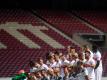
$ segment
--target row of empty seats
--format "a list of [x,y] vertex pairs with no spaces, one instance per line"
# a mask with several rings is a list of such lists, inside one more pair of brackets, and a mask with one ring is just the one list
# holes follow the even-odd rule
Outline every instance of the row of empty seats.
[[104,31],[102,32],[107,32],[107,12],[105,11],[74,11],[77,15],[89,22],[89,23],[93,25],[100,30]]
[[71,14],[68,13],[64,11],[55,11],[41,10],[37,10],[37,13],[48,22],[58,29],[60,30],[68,35],[72,36],[74,33],[98,33],[96,31],[86,25],[82,22],[76,18]]
[[12,10],[8,10],[2,9],[0,11],[0,23],[5,23],[6,21],[9,22],[18,22],[24,24],[24,23],[27,24],[25,23],[29,24],[27,23],[36,25],[42,23],[40,22],[36,22],[36,20],[33,15],[30,15],[30,12],[29,12],[25,10],[22,11],[18,10],[14,10],[14,13]]

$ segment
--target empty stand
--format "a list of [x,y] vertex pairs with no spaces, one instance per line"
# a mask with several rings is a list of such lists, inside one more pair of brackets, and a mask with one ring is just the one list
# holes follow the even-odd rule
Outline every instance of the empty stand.
[[65,55],[66,51],[66,47],[69,45],[75,46],[79,51],[79,47],[75,44],[59,34],[47,26],[31,13],[27,11],[19,10],[7,10],[3,9],[1,10],[0,11],[0,66],[0,77],[4,77],[11,76],[15,75],[20,69],[26,69],[24,70],[28,72],[29,70],[29,60],[36,60],[40,57],[44,57],[48,51],[51,51],[58,50],[64,53]]
[[97,33],[97,32],[86,25],[82,22],[75,18],[72,14],[68,15],[68,13],[63,11],[55,11],[41,10],[37,10],[37,13],[48,22],[54,26],[58,29],[60,30],[68,35],[72,36],[74,33]]
[[75,12],[76,14],[87,21],[91,24],[93,25],[100,30],[104,31],[102,32],[107,32],[107,12],[105,11],[79,11]]

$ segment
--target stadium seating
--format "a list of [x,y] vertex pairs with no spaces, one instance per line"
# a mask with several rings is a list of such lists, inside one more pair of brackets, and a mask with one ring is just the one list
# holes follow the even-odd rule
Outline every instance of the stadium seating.
[[[65,54],[66,52],[67,54],[66,48],[69,44],[70,45],[74,46],[77,50],[78,52],[80,49],[81,48],[71,41],[70,41],[63,36],[59,34],[59,33],[47,26],[42,22],[35,16],[31,13],[29,11],[18,9],[20,10],[9,10],[1,9],[0,12],[0,77],[10,77],[14,75],[21,69],[25,69],[25,71],[29,72],[29,62],[30,60],[34,60],[36,61],[39,57],[43,57],[45,61],[46,52],[53,51],[57,50]],[[80,33],[78,32],[87,33],[96,33],[94,30],[88,27],[84,24],[79,21],[71,15],[72,16],[68,16],[65,12],[58,12],[38,11],[43,18],[50,23],[60,30],[69,35],[71,35],[74,33]],[[104,76],[107,76],[107,65],[105,64],[104,67]],[[104,54],[102,59],[104,60],[103,64],[105,63],[107,63],[107,61],[105,57],[106,54]],[[45,38],[42,37],[44,37],[43,34],[45,34]],[[51,42],[51,43],[48,42],[52,41]],[[57,43],[59,44],[56,44]]]
[[[66,47],[69,45],[75,46],[78,50],[80,48],[75,44],[64,37],[62,36],[58,33],[47,26],[42,22],[38,20],[39,19],[30,13],[31,12],[20,10],[6,10],[2,9],[4,10],[0,10],[0,45],[5,45],[0,47],[0,77],[7,77],[15,75],[20,69],[26,69],[24,70],[28,72],[29,70],[29,60],[36,60],[40,57],[44,57],[48,51],[52,51],[56,50],[60,51],[64,53],[66,53]],[[51,37],[47,39],[41,38],[39,38],[43,35],[44,32],[47,35],[46,38],[49,37]],[[36,29],[38,29],[40,28],[42,29],[38,31],[38,33],[35,32]],[[52,42],[50,44],[48,39],[52,40]],[[59,46],[59,48],[57,47],[55,48],[55,44]],[[40,35],[38,36],[34,36],[38,34]],[[44,29],[44,25],[45,27],[47,29]],[[40,33],[41,30],[43,33]],[[32,29],[33,27],[34,29],[34,30]],[[45,41],[48,40],[48,42]],[[35,33],[32,32],[34,31]],[[51,46],[53,46],[54,44],[54,47]],[[45,40],[42,40],[43,39]],[[56,44],[57,43],[59,44]]]
[[100,30],[104,31],[102,32],[107,32],[107,26],[106,28],[107,24],[107,12],[99,11],[76,11],[75,13],[79,16],[87,21],[91,24],[93,25]]
[[77,33],[98,33],[96,31],[90,28],[83,23],[77,19],[71,14],[70,15],[66,12],[62,11],[55,11],[41,10],[37,10],[37,13],[48,22],[54,26],[58,29],[65,33],[66,34],[70,36],[72,36],[72,34]]

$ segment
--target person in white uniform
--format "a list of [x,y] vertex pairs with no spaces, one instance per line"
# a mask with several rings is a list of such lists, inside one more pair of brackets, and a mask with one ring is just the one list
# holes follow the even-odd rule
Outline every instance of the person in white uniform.
[[101,80],[102,76],[102,70],[103,72],[102,65],[101,54],[97,47],[98,46],[93,46],[94,59],[96,63],[95,70],[95,80]]
[[93,58],[93,53],[89,47],[88,45],[83,45],[83,52],[82,52],[84,56],[85,59],[85,51],[89,51],[91,54],[90,53],[90,58]]
[[70,65],[71,65],[75,66],[79,60],[78,58],[78,54],[77,53],[73,53],[75,54],[72,54],[72,61],[70,61]]
[[84,68],[83,64],[85,64],[81,61],[78,61],[77,64],[76,68],[77,67],[76,71],[77,69],[76,73],[78,74],[76,76],[77,80],[89,80],[88,73],[87,69],[85,68]]
[[60,71],[61,77],[64,77],[64,69],[68,64],[69,66],[69,62],[66,58],[65,55],[62,55],[61,58],[61,66]]
[[85,51],[85,55],[86,61],[84,65],[84,68],[85,66],[88,72],[89,80],[95,80],[95,75],[94,71],[95,65],[95,61],[92,57],[91,59],[91,53],[89,51]]
[[49,68],[53,68],[56,67],[56,62],[54,58],[50,56],[46,63],[47,64]]
[[40,67],[39,68],[47,70],[50,68],[45,64],[44,63],[42,58],[39,58],[38,62],[40,65]]
[[56,63],[55,67],[60,68],[61,66],[61,60],[59,56],[60,55],[55,54],[55,59]]
[[40,66],[38,62],[31,61],[29,62],[30,68],[30,73],[35,72],[35,70],[38,70],[36,69],[40,67]]

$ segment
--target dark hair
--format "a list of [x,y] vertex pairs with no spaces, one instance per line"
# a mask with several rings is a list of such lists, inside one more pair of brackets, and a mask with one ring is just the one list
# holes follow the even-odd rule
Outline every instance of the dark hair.
[[55,51],[54,54],[59,55],[59,51]]
[[78,61],[77,63],[77,67],[79,65],[83,65],[84,63],[82,61]]
[[92,50],[95,54],[97,52],[98,48],[98,46],[94,45],[92,46]]
[[40,57],[39,56],[38,61],[43,60],[43,59],[44,58]]
[[49,59],[49,52],[47,52],[46,55],[46,59]]
[[30,60],[29,63],[30,67],[34,67],[35,65],[34,61]]
[[90,51],[85,51],[85,53],[87,53],[91,54]]

